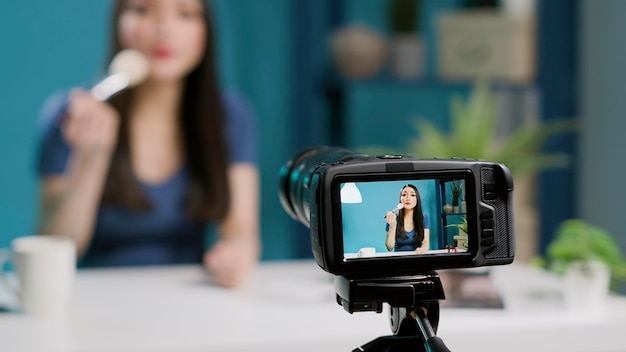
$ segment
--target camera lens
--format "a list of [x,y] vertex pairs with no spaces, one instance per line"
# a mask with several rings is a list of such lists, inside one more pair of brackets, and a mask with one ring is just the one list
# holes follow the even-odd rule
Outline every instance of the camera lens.
[[364,156],[343,148],[324,146],[319,146],[303,151],[284,164],[281,168],[279,174],[279,198],[282,205],[286,212],[294,219],[304,224],[308,227],[310,223],[309,185],[311,178],[317,167],[323,164],[330,164],[335,162],[351,160],[358,156]]

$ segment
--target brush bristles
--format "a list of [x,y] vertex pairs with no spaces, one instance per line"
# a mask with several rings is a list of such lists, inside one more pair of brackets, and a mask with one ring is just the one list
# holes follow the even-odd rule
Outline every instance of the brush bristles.
[[131,87],[141,83],[147,76],[149,72],[149,61],[143,54],[136,50],[130,49],[125,49],[117,54],[112,61],[109,67],[109,74],[113,74],[123,72],[128,75],[128,87]]

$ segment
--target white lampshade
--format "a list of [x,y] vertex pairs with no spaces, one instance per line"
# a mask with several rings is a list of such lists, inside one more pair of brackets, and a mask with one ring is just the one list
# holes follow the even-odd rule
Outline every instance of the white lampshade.
[[354,182],[349,182],[344,184],[340,192],[341,203],[362,203],[362,198],[361,194],[359,190]]

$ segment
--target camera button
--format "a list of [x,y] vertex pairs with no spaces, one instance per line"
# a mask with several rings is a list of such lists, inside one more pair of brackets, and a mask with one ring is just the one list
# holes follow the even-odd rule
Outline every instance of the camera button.
[[480,245],[486,247],[492,247],[495,243],[495,233],[494,229],[495,225],[494,219],[494,215],[493,211],[489,210],[484,210],[486,211],[481,212],[480,216],[481,232],[481,238]]
[[485,247],[490,247],[494,245],[495,243],[493,239],[482,239],[481,241],[481,245]]
[[493,229],[482,229],[481,245],[486,246],[491,246],[495,244],[495,240],[494,231]]
[[494,219],[494,214],[492,210],[486,209],[482,211],[480,215],[480,219],[483,220]]
[[485,200],[493,200],[497,199],[496,190],[496,184],[492,182],[485,182],[483,185],[483,196]]

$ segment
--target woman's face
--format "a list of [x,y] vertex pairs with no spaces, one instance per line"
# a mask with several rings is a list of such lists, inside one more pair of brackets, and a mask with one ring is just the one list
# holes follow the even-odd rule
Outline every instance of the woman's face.
[[151,64],[150,80],[167,82],[181,80],[198,65],[201,60],[205,49],[206,29],[203,12],[205,11],[204,6],[201,0],[127,0],[118,23],[119,28],[120,42],[123,47],[139,50],[148,58]]
[[400,201],[406,210],[407,209],[413,209],[416,207],[417,203],[417,194],[415,190],[411,187],[408,187],[408,186],[403,188],[401,192]]

